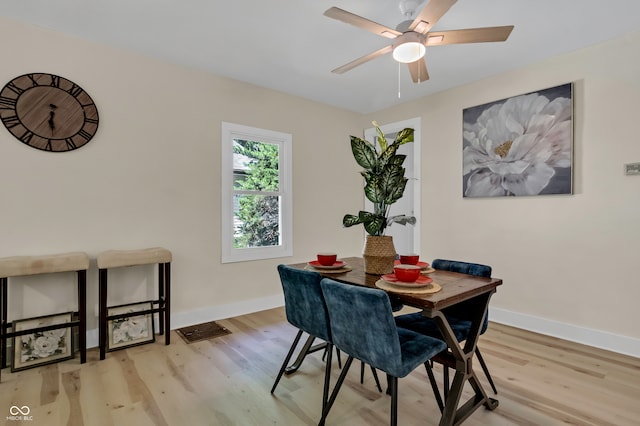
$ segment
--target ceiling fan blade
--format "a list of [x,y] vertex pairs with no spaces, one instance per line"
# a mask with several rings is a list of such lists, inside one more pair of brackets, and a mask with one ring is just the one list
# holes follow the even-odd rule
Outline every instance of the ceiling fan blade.
[[342,66],[331,71],[337,74],[341,74],[350,70],[362,64],[392,51],[393,47],[390,45],[383,48],[354,60]]
[[409,27],[409,31],[414,31],[425,34],[432,28],[457,0],[429,0],[428,4],[425,6]]
[[427,71],[425,59],[421,58],[420,60],[408,64],[409,69],[414,83],[419,83],[425,81],[429,79],[428,71]]
[[402,34],[395,30],[344,10],[336,7],[331,7],[324,12],[325,16],[338,20],[376,34],[388,38],[393,39]]
[[501,26],[499,27],[490,27],[455,30],[436,32],[429,32],[427,35],[426,46],[454,44],[489,42],[497,42],[506,41],[515,26]]

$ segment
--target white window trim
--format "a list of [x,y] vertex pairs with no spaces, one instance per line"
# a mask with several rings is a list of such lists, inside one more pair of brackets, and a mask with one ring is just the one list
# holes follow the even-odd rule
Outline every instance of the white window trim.
[[[222,248],[221,262],[226,263],[293,256],[293,246],[292,225],[293,221],[292,206],[292,134],[283,133],[226,122],[222,122],[222,135],[221,140],[222,150],[221,169],[222,173],[221,210],[221,226]],[[233,246],[234,237],[233,232],[233,143],[234,139],[252,140],[275,144],[279,145],[279,180],[281,201],[280,212],[280,219],[281,245],[272,247],[257,247],[238,249]]]

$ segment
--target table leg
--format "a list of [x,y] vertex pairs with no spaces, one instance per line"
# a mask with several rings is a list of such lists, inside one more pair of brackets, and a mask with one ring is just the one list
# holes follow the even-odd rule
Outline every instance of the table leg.
[[[461,423],[482,405],[491,410],[495,409],[498,405],[498,400],[488,397],[472,368],[472,361],[474,356],[483,320],[487,310],[492,291],[478,296],[472,299],[475,303],[470,304],[468,313],[472,323],[471,329],[463,347],[461,347],[443,312],[425,310],[424,315],[433,318],[436,322],[449,348],[449,353],[436,360],[444,365],[455,369],[455,374],[451,386],[446,397],[445,405],[441,420],[439,424],[443,426],[457,425]],[[459,405],[466,382],[469,382],[475,394],[461,406]]]

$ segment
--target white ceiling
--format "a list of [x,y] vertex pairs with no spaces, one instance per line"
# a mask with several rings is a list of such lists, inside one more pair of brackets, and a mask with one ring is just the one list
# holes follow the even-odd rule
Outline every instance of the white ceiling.
[[[392,28],[404,20],[396,0],[14,0],[0,0],[0,15],[125,49],[129,49],[155,57],[354,111],[368,113],[585,47],[640,29],[640,0],[459,0],[434,27],[434,31],[490,26],[516,25],[507,42],[428,47],[426,58],[431,79],[418,85],[412,82],[406,66],[402,66],[399,80],[398,66],[388,54],[340,75],[331,73],[332,69],[389,44],[389,40],[324,16],[323,12],[331,6],[336,6]],[[397,98],[399,81],[401,98]]]

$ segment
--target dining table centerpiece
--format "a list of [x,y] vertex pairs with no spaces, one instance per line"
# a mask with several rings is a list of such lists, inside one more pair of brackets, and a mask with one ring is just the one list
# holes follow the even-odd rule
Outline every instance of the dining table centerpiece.
[[357,136],[350,136],[352,153],[357,164],[364,169],[360,172],[365,181],[364,192],[367,199],[373,203],[373,212],[361,210],[357,215],[347,214],[343,217],[343,227],[350,227],[361,223],[367,233],[363,251],[365,272],[371,274],[384,274],[393,272],[393,268],[396,257],[396,253],[392,237],[385,235],[386,228],[394,223],[405,224],[415,224],[415,217],[402,214],[389,216],[390,206],[402,197],[408,180],[405,176],[406,169],[402,166],[407,156],[396,152],[401,145],[414,141],[414,129],[406,128],[399,132],[393,142],[389,143],[377,123],[373,120],[377,135],[376,142],[372,143]]

